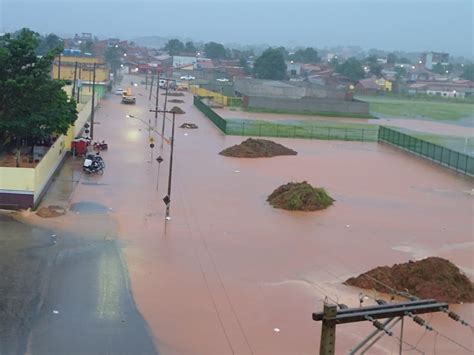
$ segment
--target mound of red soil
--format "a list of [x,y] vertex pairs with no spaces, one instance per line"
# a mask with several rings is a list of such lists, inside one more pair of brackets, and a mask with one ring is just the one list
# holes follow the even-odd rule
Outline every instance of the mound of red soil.
[[218,154],[230,157],[259,158],[257,157],[271,157],[283,155],[295,155],[298,153],[282,145],[269,140],[249,138],[238,145],[233,146],[225,149]]
[[[438,257],[429,257],[419,261],[397,264],[390,267],[386,266],[373,269],[355,278],[349,278],[345,284],[366,289],[374,289],[381,292],[388,293],[392,292],[389,288],[381,284],[381,282],[399,291],[406,291],[411,294],[421,298],[432,298],[439,301],[451,303],[470,302],[474,302],[474,287],[472,281],[460,271],[458,267],[449,261]],[[379,282],[372,280],[377,279]]]
[[43,218],[48,218],[57,217],[65,214],[66,212],[64,208],[60,206],[51,206],[53,205],[46,207],[42,207],[35,213],[39,216]]
[[171,92],[167,94],[165,93],[161,94],[163,95],[179,97],[180,96],[184,96],[184,94],[180,92]]
[[186,112],[180,108],[181,107],[175,106],[169,111],[174,113],[177,114],[183,114]]
[[175,103],[183,103],[184,101],[185,100],[176,99],[167,100],[170,102]]
[[326,192],[323,188],[317,188],[313,187],[305,181],[300,183],[288,183],[277,188],[266,200],[274,207],[289,210],[308,211],[312,211],[324,209],[330,206],[335,201]]

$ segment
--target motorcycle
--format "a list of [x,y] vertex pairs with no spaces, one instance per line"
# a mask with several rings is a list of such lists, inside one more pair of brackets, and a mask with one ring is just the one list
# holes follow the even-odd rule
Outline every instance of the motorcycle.
[[106,150],[108,149],[108,145],[104,140],[101,142],[95,142],[93,145],[94,150],[99,150],[97,151]]
[[97,154],[88,154],[85,159],[83,165],[83,171],[87,173],[94,173],[102,175],[104,172],[105,167],[105,163],[103,159],[100,155],[100,152],[97,152]]

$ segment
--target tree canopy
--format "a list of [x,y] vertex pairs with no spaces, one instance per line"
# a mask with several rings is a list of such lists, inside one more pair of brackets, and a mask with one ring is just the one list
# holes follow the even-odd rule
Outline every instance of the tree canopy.
[[345,76],[351,80],[351,81],[356,82],[365,77],[365,73],[361,63],[360,61],[353,57],[351,57],[342,63],[337,65],[336,68],[336,72],[337,72]]
[[38,34],[23,28],[15,39],[9,34],[0,37],[0,131],[16,137],[18,142],[22,139],[36,139],[47,138],[55,134],[65,134],[70,126],[77,118],[76,104],[74,99],[68,99],[66,92],[62,88],[65,82],[53,80],[50,74],[54,56],[60,53],[61,47],[51,51],[41,57],[37,56],[36,52],[40,39]]
[[192,41],[188,41],[187,43],[186,41],[185,48],[185,52],[189,53],[193,53],[197,51],[197,49]]
[[372,74],[378,76],[376,77],[380,77],[382,73],[382,65],[379,64],[377,60],[377,56],[375,55],[371,55],[366,58],[366,61],[369,67],[369,72]]
[[180,40],[176,39],[170,39],[166,44],[164,48],[169,54],[173,56],[185,51],[185,45]]
[[107,48],[104,54],[104,58],[105,60],[109,65],[114,76],[117,74],[118,69],[119,69],[122,62],[122,58],[123,52],[121,48],[117,46],[113,46]]
[[227,57],[227,52],[225,48],[222,44],[214,42],[208,42],[210,43],[206,43],[204,47],[204,51],[206,55],[206,57],[213,59],[223,59]]
[[256,59],[254,65],[254,74],[257,78],[262,79],[281,80],[285,79],[286,75],[287,66],[286,66],[284,57],[281,51],[277,48],[269,48],[263,52],[261,56]]
[[290,58],[295,61],[297,62],[308,63],[316,63],[320,62],[320,58],[317,51],[314,49],[310,47],[306,48],[297,50]]
[[474,64],[467,64],[469,65],[464,65],[463,74],[462,72],[461,77],[467,80],[474,81]]
[[39,42],[37,47],[36,49],[36,53],[41,56],[48,54],[51,51],[59,48],[61,51],[63,48],[63,42],[61,38],[54,34],[50,34],[45,37],[40,37],[38,38]]

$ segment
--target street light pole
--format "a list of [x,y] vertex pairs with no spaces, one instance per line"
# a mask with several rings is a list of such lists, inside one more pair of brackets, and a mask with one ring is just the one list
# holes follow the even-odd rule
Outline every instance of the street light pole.
[[173,163],[174,143],[175,121],[175,113],[173,110],[172,115],[172,133],[171,140],[170,157],[169,168],[168,185],[168,189],[167,194],[169,202],[166,205],[166,217],[165,215],[166,220],[170,220],[170,213],[171,193],[172,175],[173,167]]

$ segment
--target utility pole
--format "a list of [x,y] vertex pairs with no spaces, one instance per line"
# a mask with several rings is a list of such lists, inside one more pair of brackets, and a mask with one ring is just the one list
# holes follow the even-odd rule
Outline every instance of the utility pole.
[[77,71],[78,63],[76,60],[75,64],[74,77],[72,91],[71,95],[74,99],[75,97],[76,82],[77,78]]
[[[390,304],[381,302],[376,306],[363,307],[343,309],[338,310],[336,305],[325,304],[323,312],[313,313],[311,318],[315,321],[322,321],[321,337],[320,344],[320,355],[331,355],[335,354],[335,347],[336,325],[365,321],[369,321],[375,326],[376,330],[366,338],[349,353],[354,354],[361,349],[373,338],[382,333],[392,336],[393,332],[389,329],[405,316],[412,316],[416,314],[420,314],[438,312],[443,312],[449,309],[449,304],[442,302],[437,302],[435,299],[419,300],[394,304]],[[364,349],[361,353],[365,353],[380,337],[378,337]],[[384,323],[379,322],[378,319],[385,319],[390,318]],[[403,343],[403,334],[400,337],[400,343]],[[396,317],[398,320],[388,326]],[[400,346],[399,351],[402,351]],[[401,330],[403,332],[403,326]]]
[[94,63],[93,66],[93,77],[92,96],[91,115],[91,133],[91,141],[93,138],[94,128],[94,124],[95,98],[95,90],[96,70],[96,63]]
[[151,81],[149,95],[149,101],[151,101],[152,91],[153,86],[154,82],[154,75],[151,76]]
[[79,69],[79,81],[81,81],[81,88],[78,84],[77,93],[77,103],[79,103],[80,99],[80,92],[82,89],[82,64],[81,62]]
[[[150,110],[150,112],[156,111],[166,113],[172,113],[172,130],[170,142],[170,158],[169,167],[168,184],[167,195],[162,199],[166,205],[166,209],[165,222],[170,219],[170,206],[171,200],[172,182],[173,162],[174,150],[174,146],[175,124],[175,111],[154,110]],[[164,140],[164,136],[162,136],[162,143]]]
[[[161,79],[162,80],[163,80],[166,82],[165,101],[163,111],[159,111],[164,113],[163,114],[162,131],[162,136],[164,136],[165,126],[166,113],[169,112],[165,109],[167,109],[167,100],[168,96],[169,82],[171,81],[175,81],[174,79]],[[163,139],[161,142],[161,149],[163,146]],[[158,82],[161,80],[159,79],[161,78],[158,78]]]
[[324,303],[324,309],[323,313],[321,334],[320,351],[320,355],[335,355],[336,329],[336,324],[337,306],[328,303]]
[[61,76],[61,53],[59,53],[58,60],[58,80],[60,80]]
[[157,71],[157,87],[156,92],[155,109],[155,120],[154,124],[155,130],[157,126],[158,112],[159,94],[160,84],[160,73],[158,69]]

